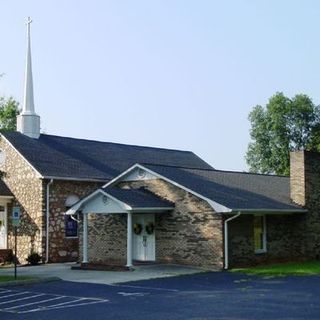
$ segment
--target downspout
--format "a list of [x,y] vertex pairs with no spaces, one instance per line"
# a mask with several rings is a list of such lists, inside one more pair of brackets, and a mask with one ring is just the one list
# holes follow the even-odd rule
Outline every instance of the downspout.
[[241,212],[238,212],[237,214],[229,218],[224,221],[224,268],[226,271],[229,267],[229,258],[228,251],[229,247],[228,240],[228,222],[229,222],[235,219],[241,215]]
[[50,224],[49,216],[50,212],[49,203],[50,192],[49,194],[50,189],[50,185],[53,183],[53,179],[51,179],[48,183],[46,187],[46,252],[45,257],[46,255],[45,263],[48,263],[49,261],[49,222]]

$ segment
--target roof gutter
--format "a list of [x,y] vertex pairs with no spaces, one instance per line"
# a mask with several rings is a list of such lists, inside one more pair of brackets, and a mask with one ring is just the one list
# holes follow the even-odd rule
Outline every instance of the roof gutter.
[[305,209],[300,209],[296,208],[298,209],[232,209],[232,211],[230,212],[223,212],[221,213],[228,214],[233,214],[233,213],[241,211],[242,214],[255,214],[259,213],[270,214],[290,214],[301,213],[305,213],[309,210]]
[[53,182],[53,179],[51,179],[48,183],[46,187],[46,250],[45,257],[46,255],[45,263],[48,263],[49,261],[49,224],[50,222],[49,217],[50,211],[49,204],[50,190],[50,186]]
[[51,176],[43,176],[44,179],[50,179],[66,181],[75,181],[92,182],[96,182],[105,183],[109,181],[108,179],[90,178],[85,178],[69,177]]
[[160,212],[173,210],[176,207],[134,207],[129,211],[136,212],[156,212],[154,211]]
[[237,214],[229,218],[224,221],[224,268],[226,271],[229,267],[229,256],[228,251],[229,247],[228,238],[228,223],[233,220],[237,218],[241,215],[241,212],[238,212]]

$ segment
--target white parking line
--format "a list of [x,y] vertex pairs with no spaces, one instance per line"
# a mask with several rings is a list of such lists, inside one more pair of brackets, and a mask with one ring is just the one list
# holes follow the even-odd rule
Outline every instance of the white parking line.
[[149,294],[147,293],[143,293],[137,292],[131,293],[133,292],[118,292],[117,294],[124,296],[143,296]]
[[46,295],[44,294],[35,294],[37,295],[30,296],[23,298],[11,300],[5,301],[4,302],[0,302],[0,305],[5,304],[7,304],[18,301],[25,300],[41,296]]
[[16,293],[8,295],[2,296],[0,296],[0,299],[11,297],[19,295],[27,294],[30,292],[19,292],[21,293]]
[[0,290],[0,293],[12,292],[12,290],[2,290],[4,289]]
[[[20,292],[16,290],[0,290],[0,299],[8,298],[25,295],[29,295],[23,297],[11,299],[6,299],[6,301],[0,302],[0,312],[7,312],[20,314],[24,313],[28,313],[56,309],[68,308],[89,305],[109,302],[109,300],[105,299],[86,297],[81,297],[61,295],[46,293],[23,291]],[[28,302],[25,300],[29,300],[34,298],[34,301]],[[58,300],[64,301],[60,303],[54,303]],[[6,294],[2,297],[1,294]],[[65,301],[61,300],[65,298]],[[20,301],[24,301],[21,304]],[[15,304],[11,306],[10,304]]]
[[58,297],[42,300],[30,303],[28,303],[23,305],[19,305],[12,307],[4,309],[6,310],[10,310],[14,309],[21,308],[32,305],[36,304],[40,304],[42,303],[51,301],[61,299],[66,297],[64,296],[58,296]]
[[[96,304],[101,303],[109,302],[109,300],[105,299],[107,300],[101,300],[84,303],[82,303],[71,305],[66,305],[53,307],[51,306],[40,308],[25,311],[21,311],[17,313],[21,314],[35,312],[40,311],[51,310],[65,308],[76,307],[80,306]],[[75,301],[70,301],[73,302]]]

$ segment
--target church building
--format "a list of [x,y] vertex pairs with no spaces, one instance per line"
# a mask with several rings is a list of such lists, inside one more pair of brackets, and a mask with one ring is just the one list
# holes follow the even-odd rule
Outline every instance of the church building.
[[20,263],[25,263],[29,254],[34,252],[40,254],[44,262],[55,262],[78,261],[84,263],[124,264],[129,268],[140,262],[171,263],[219,268],[282,261],[320,258],[320,154],[301,151],[291,153],[291,177],[216,170],[192,152],[87,140],[44,134],[40,133],[40,117],[36,114],[34,106],[30,40],[30,23],[29,19],[24,102],[22,111],[17,120],[17,132],[1,132],[0,143],[0,167],[2,179],[0,183],[0,260],[14,248],[14,228],[12,224],[12,208],[19,208],[21,219],[17,234],[18,246],[17,258]]

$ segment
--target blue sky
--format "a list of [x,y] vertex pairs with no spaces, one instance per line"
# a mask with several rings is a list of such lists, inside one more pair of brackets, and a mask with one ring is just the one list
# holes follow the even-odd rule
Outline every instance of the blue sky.
[[22,102],[26,41],[25,19],[30,15],[34,21],[32,25],[32,52],[36,111],[41,117],[42,131],[51,134],[116,142],[179,149],[192,150],[216,168],[241,171],[247,169],[244,158],[249,140],[250,125],[247,119],[249,111],[257,104],[265,105],[269,97],[279,90],[290,96],[300,93],[305,93],[311,96],[316,104],[320,103],[320,40],[320,1],[271,0],[265,1],[244,0],[232,1],[198,0],[137,0],[133,1],[117,0],[71,0],[21,1],[1,1],[0,20],[1,48],[0,53],[0,72],[5,74],[0,81],[0,94],[14,97]]

